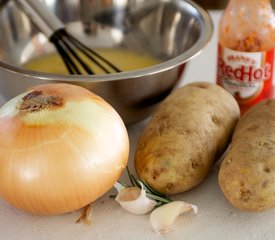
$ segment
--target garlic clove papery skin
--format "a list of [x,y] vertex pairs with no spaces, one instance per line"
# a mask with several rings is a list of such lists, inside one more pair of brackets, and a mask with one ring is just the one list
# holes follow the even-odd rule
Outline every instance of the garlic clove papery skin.
[[197,214],[198,210],[197,206],[187,203],[183,201],[174,201],[157,208],[151,213],[150,218],[150,224],[153,230],[158,233],[165,234],[172,230],[171,229],[171,228],[174,222],[179,215],[188,211],[193,210],[194,213]]
[[146,191],[137,187],[126,187],[119,191],[119,192],[115,199],[121,206],[123,208],[129,212],[133,214],[135,214],[140,215],[145,214],[153,210],[157,203],[156,201],[151,199],[146,196]]

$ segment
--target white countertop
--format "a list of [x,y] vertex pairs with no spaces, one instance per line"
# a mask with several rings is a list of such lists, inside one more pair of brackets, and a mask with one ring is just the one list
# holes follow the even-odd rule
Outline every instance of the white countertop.
[[[262,213],[249,213],[240,211],[231,206],[222,195],[217,182],[218,167],[214,166],[208,177],[198,186],[192,190],[173,197],[178,200],[183,200],[195,204],[199,207],[199,213],[195,216],[180,216],[176,221],[173,227],[173,231],[164,236],[154,233],[151,229],[149,223],[149,215],[138,216],[129,214],[118,205],[114,200],[109,198],[110,193],[105,194],[102,198],[98,199],[93,206],[93,212],[91,225],[76,224],[75,221],[79,216],[80,211],[59,216],[49,217],[45,217],[30,215],[13,208],[0,199],[0,239],[3,240],[51,240],[136,240],[174,239],[197,240],[216,240],[220,239],[225,240],[267,240],[275,239],[275,210]],[[216,63],[217,33],[215,32],[212,40],[201,54],[191,61],[186,70],[182,84],[194,81],[215,81]],[[137,140],[144,126],[145,122],[132,126],[128,129],[131,143],[131,153],[129,163],[131,169],[133,169],[133,156]],[[215,25],[216,29],[219,12],[211,12]],[[0,106],[3,102],[0,95]],[[124,172],[122,179],[126,177]]]

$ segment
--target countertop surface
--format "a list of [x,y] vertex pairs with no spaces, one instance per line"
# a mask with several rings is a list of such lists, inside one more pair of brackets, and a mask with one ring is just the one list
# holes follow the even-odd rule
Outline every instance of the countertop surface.
[[[220,239],[225,240],[260,240],[270,240],[275,238],[275,210],[259,213],[253,213],[243,212],[231,206],[224,197],[219,188],[217,180],[218,165],[214,165],[208,177],[197,187],[185,193],[173,196],[174,199],[187,201],[198,206],[199,210],[198,215],[183,215],[178,218],[173,226],[173,230],[168,234],[163,236],[153,232],[149,224],[149,215],[138,216],[129,214],[118,205],[109,195],[115,191],[109,192],[99,199],[93,204],[92,221],[90,225],[79,224],[75,223],[81,212],[79,211],[59,216],[37,216],[25,213],[12,207],[0,199],[0,240],[34,240],[38,239],[43,240],[89,240],[93,239],[100,240],[131,240],[182,239],[203,240],[207,239],[216,240]],[[201,54],[194,58],[188,66],[183,77],[182,85],[194,81],[206,81],[215,82],[217,37],[216,28],[220,12],[211,11],[215,27],[215,32],[211,41]],[[129,167],[133,171],[133,157],[137,140],[143,129],[147,120],[128,128],[130,138],[131,150],[129,162]],[[122,177],[122,181],[127,181],[125,172]],[[0,106],[4,103],[0,97]]]

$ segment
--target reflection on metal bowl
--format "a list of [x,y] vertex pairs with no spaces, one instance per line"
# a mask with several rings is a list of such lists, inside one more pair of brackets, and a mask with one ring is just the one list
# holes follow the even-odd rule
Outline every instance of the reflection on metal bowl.
[[76,84],[84,87],[101,96],[115,108],[127,124],[136,122],[148,116],[159,102],[168,95],[180,80],[186,62],[199,53],[211,38],[213,30],[212,21],[207,12],[191,1],[173,0],[162,0],[108,1],[76,0],[52,1],[43,0],[48,6],[66,25],[67,30],[91,48],[116,48],[134,51],[147,54],[157,59],[160,63],[153,66],[141,69],[105,75],[93,75],[79,76],[61,75],[28,70],[22,67],[24,63],[31,59],[53,52],[54,48],[40,32],[32,25],[27,16],[18,9],[12,0],[3,7],[0,13],[0,94],[7,100],[24,91],[30,86],[54,82],[62,82]]

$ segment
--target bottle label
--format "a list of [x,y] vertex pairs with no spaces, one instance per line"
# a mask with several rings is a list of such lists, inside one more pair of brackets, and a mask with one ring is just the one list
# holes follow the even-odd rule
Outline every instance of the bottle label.
[[273,79],[274,51],[274,49],[264,52],[246,52],[236,51],[231,49],[225,48],[219,45],[218,54],[218,64],[217,83],[223,87],[228,91],[235,97],[239,104],[242,109],[242,106],[245,110],[263,99],[270,98],[273,96],[273,89],[272,85]]

